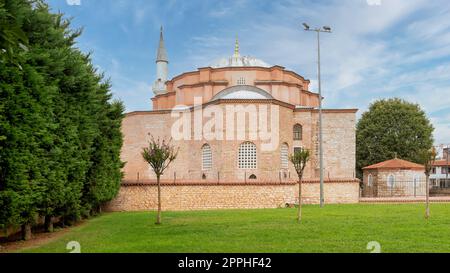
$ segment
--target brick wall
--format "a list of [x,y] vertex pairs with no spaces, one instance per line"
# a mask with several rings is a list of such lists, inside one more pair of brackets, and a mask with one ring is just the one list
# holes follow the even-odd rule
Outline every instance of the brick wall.
[[[178,158],[168,167],[161,179],[168,180],[200,180],[204,173],[207,180],[219,180],[225,182],[248,179],[251,174],[255,174],[259,182],[279,181],[280,172],[286,172],[290,174],[286,177],[296,180],[295,169],[291,163],[287,171],[281,168],[280,146],[285,143],[288,145],[290,154],[294,153],[294,147],[303,147],[311,150],[311,159],[306,168],[304,176],[307,179],[315,179],[319,177],[317,144],[315,145],[317,129],[318,113],[310,109],[295,110],[279,106],[279,135],[276,149],[272,151],[263,151],[260,146],[267,141],[251,140],[257,147],[257,170],[241,170],[237,168],[238,148],[245,140],[187,140],[173,141],[173,145],[179,148]],[[148,112],[129,114],[122,123],[122,131],[124,135],[124,144],[122,149],[121,158],[126,163],[124,168],[125,180],[146,179],[155,179],[155,175],[147,163],[142,159],[141,152],[150,139],[149,132],[156,138],[170,139],[172,125],[176,119],[171,118],[169,113]],[[344,179],[353,179],[355,175],[355,111],[331,112],[325,111],[323,115],[324,127],[324,177],[331,180]],[[211,147],[212,155],[212,169],[208,171],[202,171],[201,150],[202,146],[207,143]],[[293,126],[298,123],[303,126],[303,137],[301,141],[293,140]],[[252,103],[224,104],[217,106],[225,112],[226,106],[252,106]],[[270,104],[260,103],[257,107],[270,107]],[[271,117],[270,110],[268,110],[269,121]],[[235,116],[235,124],[237,124],[237,116]],[[246,131],[248,137],[248,127]]]
[[[256,184],[250,185],[234,184],[230,183],[221,185],[214,185],[203,183],[198,184],[184,185],[174,185],[166,184],[162,186],[162,206],[163,210],[193,210],[249,208],[271,208],[284,207],[286,203],[297,203],[298,185],[293,183],[281,185],[279,184]],[[137,185],[126,185],[122,186],[118,195],[115,199],[103,208],[107,211],[130,211],[153,210],[157,209],[157,189],[156,185],[135,184]],[[357,203],[359,200],[359,181],[344,181],[342,182],[327,182],[324,186],[326,203]],[[315,204],[319,203],[319,183],[315,182],[303,183],[303,193],[304,203],[311,204]]]

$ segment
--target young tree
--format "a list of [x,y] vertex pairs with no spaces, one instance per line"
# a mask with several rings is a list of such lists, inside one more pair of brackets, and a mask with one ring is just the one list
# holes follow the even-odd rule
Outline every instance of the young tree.
[[159,137],[156,141],[152,136],[148,146],[142,150],[142,155],[145,161],[149,163],[153,170],[157,178],[158,205],[157,219],[156,224],[161,224],[161,193],[160,178],[163,174],[167,167],[176,159],[178,152],[171,144],[170,139],[167,143],[165,140],[160,141]]
[[358,177],[362,175],[361,169],[366,166],[394,158],[395,153],[400,158],[415,162],[419,162],[419,155],[421,150],[427,150],[431,149],[433,142],[432,134],[434,129],[426,115],[419,105],[408,102],[397,98],[382,100],[377,101],[370,105],[369,110],[363,114],[357,125],[356,136],[356,161]]
[[297,220],[300,224],[301,221],[302,215],[302,183],[304,172],[305,167],[310,158],[310,154],[309,150],[301,148],[301,149],[295,151],[294,154],[290,155],[289,159],[293,164],[297,173],[298,177],[299,193],[299,197],[298,216]]
[[429,195],[430,185],[429,180],[430,182],[430,174],[434,164],[436,157],[436,151],[434,147],[432,149],[428,150],[422,150],[420,153],[420,160],[422,164],[423,164],[425,168],[426,182],[426,206],[425,217],[427,220],[430,216]]

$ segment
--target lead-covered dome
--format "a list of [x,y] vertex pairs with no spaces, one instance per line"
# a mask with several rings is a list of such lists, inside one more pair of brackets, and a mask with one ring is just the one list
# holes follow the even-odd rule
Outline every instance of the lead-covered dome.
[[228,58],[222,58],[216,61],[209,66],[213,68],[232,67],[270,67],[270,65],[263,61],[259,59],[253,57],[247,56],[232,56]]
[[239,43],[237,39],[236,40],[235,49],[234,53],[231,57],[218,59],[214,63],[210,64],[210,67],[214,68],[233,67],[270,67],[270,65],[263,61],[259,59],[249,56],[241,56],[239,52]]
[[237,85],[225,89],[215,95],[212,99],[212,101],[222,99],[228,100],[233,99],[273,99],[273,98],[269,93],[262,89],[258,88],[254,86],[244,85]]

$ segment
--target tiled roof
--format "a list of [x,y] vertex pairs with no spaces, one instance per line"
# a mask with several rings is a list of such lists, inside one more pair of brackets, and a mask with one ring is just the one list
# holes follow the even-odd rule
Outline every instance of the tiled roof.
[[444,159],[442,160],[436,160],[433,165],[434,166],[450,166],[450,160],[448,161]]
[[396,158],[394,159],[393,159],[382,162],[372,165],[363,168],[363,170],[370,169],[424,169],[423,165],[418,164],[408,161]]

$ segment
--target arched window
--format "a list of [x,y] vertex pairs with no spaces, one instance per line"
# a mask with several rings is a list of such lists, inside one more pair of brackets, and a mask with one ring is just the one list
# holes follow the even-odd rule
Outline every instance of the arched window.
[[392,174],[391,173],[388,177],[387,182],[387,186],[391,188],[393,188],[395,183],[395,176]]
[[367,181],[368,187],[372,187],[373,185],[373,178],[372,174],[369,174],[368,177]]
[[202,170],[210,170],[212,167],[212,153],[210,145],[206,144],[202,146]]
[[257,178],[256,175],[252,174],[253,175],[250,175],[249,179],[254,180],[258,179]]
[[240,145],[238,155],[238,168],[241,169],[256,169],[257,167],[257,157],[256,146],[254,143],[250,142],[245,142]]
[[293,139],[296,140],[302,140],[302,125],[298,124],[296,124],[295,126],[294,124],[293,133]]
[[289,148],[288,144],[284,143],[283,143],[280,150],[281,152],[281,168],[284,169],[288,169],[289,158],[288,152],[289,154]]

